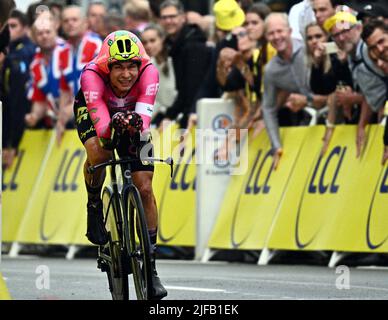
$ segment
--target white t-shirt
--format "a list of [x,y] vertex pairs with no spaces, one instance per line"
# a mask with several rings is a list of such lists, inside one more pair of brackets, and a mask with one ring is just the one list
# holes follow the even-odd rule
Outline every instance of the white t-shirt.
[[289,22],[292,29],[292,37],[297,39],[304,40],[306,26],[311,23],[316,21],[311,2],[311,0],[303,0],[302,2],[298,3],[291,8],[289,14]]

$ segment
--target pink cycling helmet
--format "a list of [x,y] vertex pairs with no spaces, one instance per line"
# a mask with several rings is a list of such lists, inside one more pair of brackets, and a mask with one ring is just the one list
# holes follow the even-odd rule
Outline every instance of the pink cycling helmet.
[[96,63],[100,70],[106,73],[109,73],[109,65],[116,62],[125,61],[139,61],[141,65],[144,61],[149,61],[149,57],[146,53],[144,48],[141,42],[136,35],[128,31],[124,30],[119,30],[111,33],[104,39],[101,50],[97,56],[94,60],[94,63]]

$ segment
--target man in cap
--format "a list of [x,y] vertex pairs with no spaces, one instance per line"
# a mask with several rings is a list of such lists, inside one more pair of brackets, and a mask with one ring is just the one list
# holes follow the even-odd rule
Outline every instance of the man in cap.
[[345,9],[346,10],[339,11],[333,16],[325,21],[324,26],[325,30],[329,33],[339,48],[341,50],[347,54],[350,67],[352,71],[353,80],[363,97],[360,119],[358,125],[356,141],[357,145],[357,157],[359,157],[366,141],[365,127],[369,122],[372,112],[377,112],[385,105],[386,97],[386,86],[384,80],[384,74],[373,62],[369,57],[367,47],[361,38],[362,26],[353,12]]

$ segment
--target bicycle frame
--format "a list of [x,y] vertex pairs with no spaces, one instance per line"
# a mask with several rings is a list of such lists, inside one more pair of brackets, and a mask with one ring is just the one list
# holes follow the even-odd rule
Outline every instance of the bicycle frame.
[[[88,172],[92,174],[98,169],[103,167],[110,166],[111,187],[111,191],[107,190],[110,196],[105,217],[105,223],[109,222],[108,221],[111,208],[114,215],[115,232],[118,231],[116,236],[109,235],[109,241],[105,246],[100,246],[98,256],[98,266],[101,270],[107,272],[113,299],[124,299],[128,298],[128,282],[126,269],[132,265],[134,280],[138,282],[135,286],[138,298],[147,299],[148,295],[149,289],[142,289],[148,287],[152,282],[151,278],[145,278],[139,281],[139,261],[142,261],[142,268],[148,270],[150,262],[150,242],[147,229],[144,210],[141,201],[140,194],[133,182],[130,163],[139,160],[127,158],[116,159],[115,152],[112,152],[112,159],[106,162],[87,168]],[[171,178],[173,175],[173,161],[170,157],[165,160],[151,158],[146,158],[142,161],[156,162],[163,162],[169,164],[171,169]],[[140,228],[142,237],[140,249],[135,248],[135,228]],[[122,185],[120,188],[116,173],[116,164],[120,165],[122,176]],[[149,271],[143,271],[142,274],[149,276]],[[109,256],[106,252],[105,248],[109,248]],[[109,229],[112,231],[112,224]],[[120,291],[125,287],[124,291]]]

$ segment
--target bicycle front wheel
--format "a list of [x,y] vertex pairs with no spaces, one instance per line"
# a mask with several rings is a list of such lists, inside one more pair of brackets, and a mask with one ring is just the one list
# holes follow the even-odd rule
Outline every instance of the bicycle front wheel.
[[144,210],[139,192],[134,186],[132,190],[127,192],[125,204],[126,203],[128,207],[128,211],[129,234],[126,240],[128,241],[127,246],[130,251],[128,255],[130,256],[134,283],[136,294],[138,300],[149,300],[152,294],[152,277],[151,254],[151,246]]
[[104,214],[106,222],[106,226],[108,233],[108,244],[103,248],[103,252],[110,258],[106,262],[108,266],[107,270],[106,270],[109,283],[109,287],[113,300],[129,300],[128,273],[126,264],[130,263],[125,259],[127,253],[122,249],[123,247],[120,235],[121,231],[118,227],[117,221],[118,215],[121,215],[119,198],[117,200],[118,195],[115,195],[110,187],[105,187],[102,199],[103,200]]

